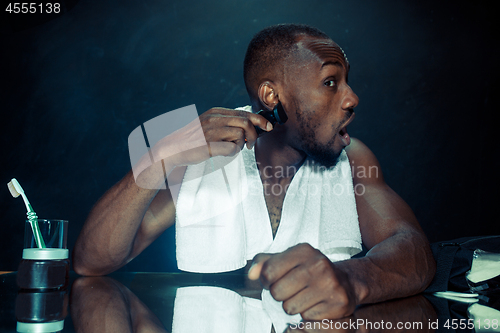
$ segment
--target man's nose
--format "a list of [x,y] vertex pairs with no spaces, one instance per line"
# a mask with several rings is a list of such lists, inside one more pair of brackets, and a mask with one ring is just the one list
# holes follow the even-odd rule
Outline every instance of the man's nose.
[[353,109],[357,106],[359,102],[359,98],[358,97],[350,87],[348,85],[347,89],[346,94],[343,101],[342,106],[343,109]]

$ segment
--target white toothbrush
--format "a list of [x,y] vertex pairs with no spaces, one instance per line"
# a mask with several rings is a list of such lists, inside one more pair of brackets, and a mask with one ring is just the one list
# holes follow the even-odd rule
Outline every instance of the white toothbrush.
[[41,233],[38,225],[37,216],[27,198],[22,188],[17,180],[14,177],[7,185],[10,192],[13,197],[16,198],[21,195],[23,199],[26,206],[27,212],[27,216],[30,222],[34,237],[38,248],[45,248],[45,244],[42,237],[41,238]]

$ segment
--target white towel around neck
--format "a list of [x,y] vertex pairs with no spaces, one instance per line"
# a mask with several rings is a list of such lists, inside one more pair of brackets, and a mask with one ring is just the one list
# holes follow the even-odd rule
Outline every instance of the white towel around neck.
[[308,243],[334,261],[344,260],[361,251],[361,238],[350,166],[346,152],[342,151],[337,164],[330,169],[317,164],[312,159],[307,159],[294,176],[287,190],[283,204],[280,223],[274,240],[264,194],[264,190],[256,162],[254,149],[245,148],[235,157],[215,157],[196,165],[187,167],[176,205],[176,232],[177,262],[179,270],[204,273],[224,272],[241,268],[258,253],[280,253],[299,243]]

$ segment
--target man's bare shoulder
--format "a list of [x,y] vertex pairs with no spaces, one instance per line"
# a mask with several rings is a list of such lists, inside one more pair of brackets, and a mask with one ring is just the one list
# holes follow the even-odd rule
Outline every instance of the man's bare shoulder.
[[372,151],[360,140],[355,138],[351,138],[351,143],[345,149],[351,165],[353,179],[355,183],[362,182],[360,183],[373,182],[384,182],[380,163]]
[[351,142],[345,149],[351,163],[355,163],[359,164],[360,163],[362,164],[370,160],[374,159],[376,160],[375,156],[371,150],[360,140],[356,138],[351,138]]

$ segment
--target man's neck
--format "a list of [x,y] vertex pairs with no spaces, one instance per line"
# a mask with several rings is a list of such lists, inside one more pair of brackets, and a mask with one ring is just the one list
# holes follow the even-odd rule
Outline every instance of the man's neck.
[[290,180],[295,174],[303,163],[306,157],[305,153],[297,150],[287,145],[279,139],[279,136],[275,135],[272,132],[259,137],[255,145],[255,152],[257,165],[263,182],[274,183],[279,183],[283,180],[287,179]]

